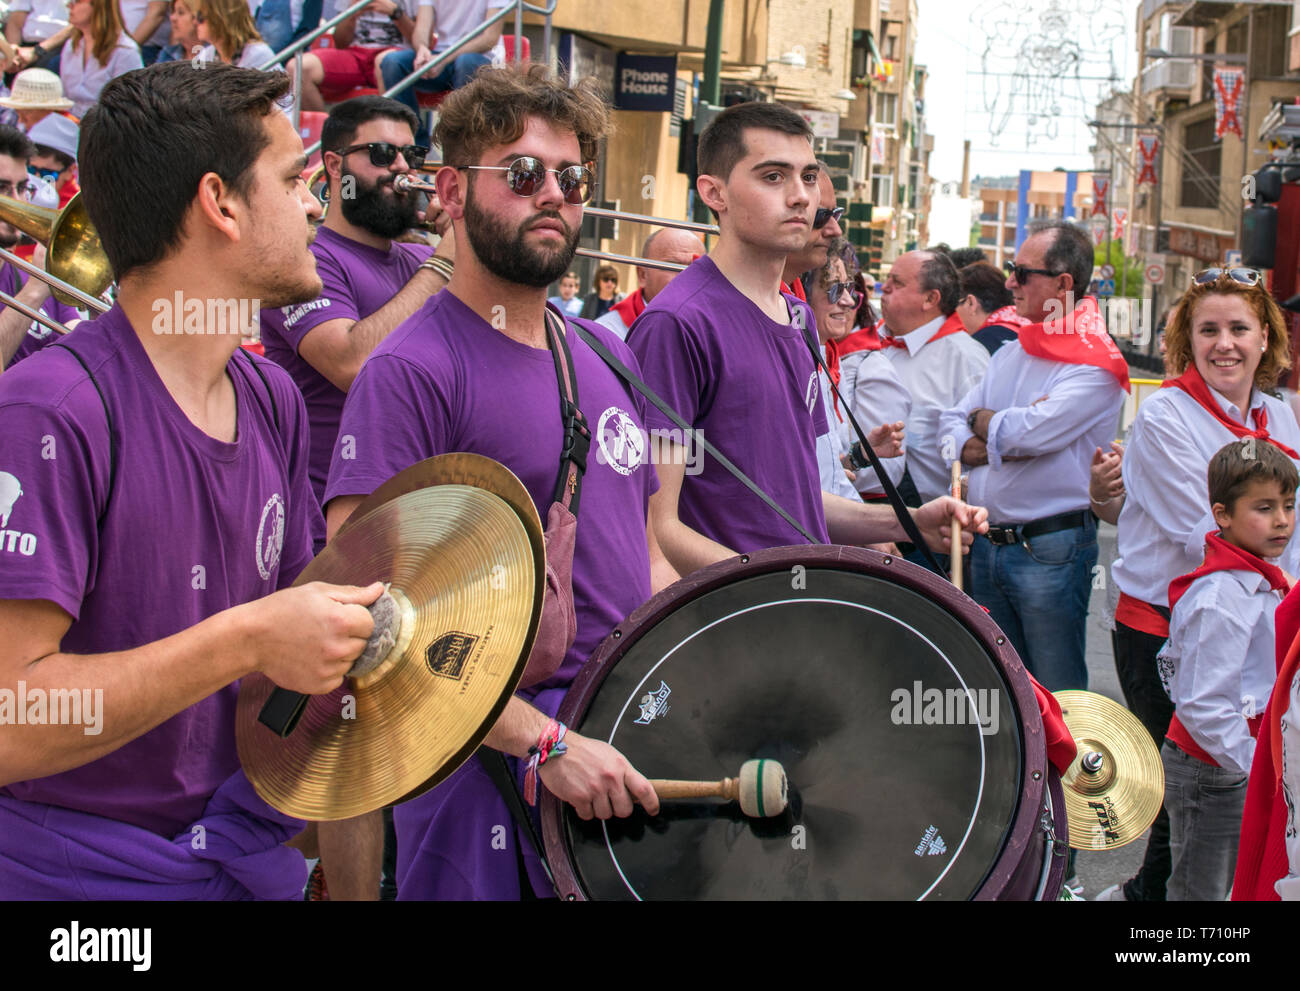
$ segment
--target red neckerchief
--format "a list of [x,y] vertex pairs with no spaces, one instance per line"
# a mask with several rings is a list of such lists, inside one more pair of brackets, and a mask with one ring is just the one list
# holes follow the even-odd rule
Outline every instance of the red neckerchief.
[[635,292],[631,293],[615,305],[611,309],[619,314],[626,328],[630,328],[635,320],[646,308],[646,303],[644,299],[643,289],[639,288]]
[[988,316],[979,329],[983,329],[990,326],[997,325],[1015,329],[1028,325],[1033,321],[1019,315],[1014,305],[1007,305],[995,311]]
[[[955,312],[948,316],[937,332],[925,343],[928,344],[950,335],[958,333],[966,333],[965,327],[959,316]],[[890,336],[881,338],[882,347],[896,347],[908,350],[906,342],[903,336],[895,336],[891,332]]]
[[1126,391],[1130,391],[1127,363],[1107,331],[1095,299],[1089,296],[1084,298],[1071,312],[1064,315],[1063,319],[1022,325],[1018,330],[1020,345],[1031,355],[1053,361],[1098,367],[1113,374]]
[[861,351],[877,351],[883,347],[881,339],[876,326],[867,326],[853,332],[838,342],[838,350],[841,357]]
[[1212,396],[1208,387],[1194,364],[1189,364],[1185,372],[1180,376],[1165,381],[1162,386],[1182,389],[1237,438],[1251,437],[1269,442],[1293,459],[1300,458],[1296,452],[1270,436],[1267,429],[1268,422],[1267,411],[1263,406],[1251,412],[1257,428],[1252,431],[1243,424],[1229,418]]
[[1287,807],[1281,784],[1282,760],[1281,718],[1288,708],[1291,686],[1300,664],[1300,592],[1293,590],[1278,608],[1275,615],[1277,679],[1263,717],[1248,784],[1232,893],[1233,901],[1279,901],[1275,883],[1290,872],[1285,839],[1287,824]]
[[1254,571],[1266,579],[1272,589],[1286,591],[1288,587],[1282,571],[1277,566],[1270,564],[1251,553],[1224,540],[1218,532],[1207,534],[1205,540],[1205,555],[1203,563],[1192,572],[1174,579],[1169,586],[1169,604],[1171,611],[1194,580],[1217,571],[1226,570]]
[[[838,420],[844,420],[838,409],[838,395],[837,391],[841,380],[840,355],[836,342],[828,339],[825,344],[825,361],[832,385],[831,396],[834,411]],[[801,280],[797,279],[791,285],[781,282],[781,291],[792,295],[806,303],[807,299]]]

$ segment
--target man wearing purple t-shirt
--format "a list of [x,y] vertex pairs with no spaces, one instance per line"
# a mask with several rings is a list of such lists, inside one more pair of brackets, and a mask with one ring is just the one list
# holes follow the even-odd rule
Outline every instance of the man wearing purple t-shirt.
[[[417,117],[398,101],[368,95],[336,105],[322,128],[323,160],[328,179],[330,209],[311,247],[324,288],[317,299],[289,307],[261,310],[262,339],[267,355],[290,373],[306,400],[311,429],[310,477],[317,497],[322,499],[346,393],[364,360],[379,342],[445,284],[453,255],[453,238],[447,234],[435,252],[430,247],[393,241],[416,223],[415,195],[394,191],[393,180],[418,165],[425,150],[413,146]],[[444,262],[424,264],[435,253]]]
[[[328,530],[335,533],[365,494],[413,463],[444,452],[469,451],[500,460],[525,483],[543,519],[548,514],[561,462],[560,386],[545,332],[546,287],[568,269],[576,247],[591,175],[580,163],[592,161],[609,114],[592,79],[570,88],[538,64],[484,70],[444,102],[435,137],[448,164],[436,174],[439,198],[456,228],[458,260],[451,282],[378,346],[360,372],[345,402],[341,432],[356,439],[350,458],[337,449],[326,493]],[[643,436],[644,406],[569,326],[566,337],[572,356],[579,401],[593,435],[582,486],[571,574],[578,634],[555,676],[514,697],[486,739],[489,746],[520,758],[547,732],[566,690],[591,650],[655,589],[674,579],[646,526],[647,502],[657,483]],[[396,807],[399,899],[517,899],[522,889],[517,858],[522,855],[530,884],[539,895],[550,890],[538,861],[519,830],[511,829],[505,850],[495,841],[512,816],[479,760],[471,760],[430,793]],[[569,731],[566,752],[540,765],[540,782],[586,819],[630,815],[636,801],[655,814],[658,796],[614,747]],[[630,365],[635,361],[623,343],[602,327],[583,325]]]
[[[778,104],[744,103],[721,112],[699,137],[697,191],[718,219],[721,234],[713,250],[672,281],[639,318],[628,342],[641,364],[646,382],[785,510],[814,541],[865,544],[903,538],[904,532],[888,506],[870,505],[821,492],[815,438],[828,431],[808,336],[816,340],[811,310],[793,295],[778,290],[788,254],[806,249],[818,199],[819,168],[812,151],[811,130],[801,116]],[[668,560],[682,575],[741,553],[807,539],[711,458],[704,458],[702,472],[685,477],[687,437],[653,407],[646,420],[658,445],[659,490],[650,502],[653,526]],[[953,517],[961,521],[967,544],[973,528],[987,529],[984,512],[947,497],[925,505],[913,513],[922,532],[936,549],[948,545]]]
[[[10,307],[0,307],[0,370],[10,367],[55,340],[58,333]],[[76,309],[53,299],[48,284],[38,279],[28,280],[28,275],[7,261],[0,264],[0,290],[33,308],[38,309],[71,329],[81,318]],[[34,146],[23,133],[12,127],[0,126],[0,195],[26,200],[31,188],[27,168],[28,160],[34,152]],[[21,233],[10,224],[0,221],[0,248],[12,251],[19,241]],[[45,247],[37,245],[31,262],[40,268],[44,265]]]
[[309,250],[310,218],[320,210],[299,176],[305,162],[301,140],[276,103],[289,87],[285,76],[219,65],[197,72],[183,61],[111,80],[82,124],[82,180],[91,216],[119,282],[118,305],[0,377],[0,683],[0,899],[294,898],[307,874],[301,853],[283,846],[303,825],[263,804],[240,769],[234,740],[237,681],[254,671],[295,692],[322,693],[336,689],[374,626],[365,607],[383,590],[320,584],[287,588],[310,558],[321,517],[307,478],[306,416],[301,397],[283,370],[238,348],[245,326],[204,317],[250,293],[272,307],[312,298],[321,289]]

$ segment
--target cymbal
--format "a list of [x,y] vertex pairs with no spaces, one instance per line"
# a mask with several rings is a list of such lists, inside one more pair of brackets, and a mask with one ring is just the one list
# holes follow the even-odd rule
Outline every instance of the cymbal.
[[1131,711],[1101,694],[1072,690],[1053,693],[1061,706],[1065,721],[1079,749],[1075,760],[1062,777],[1071,848],[1092,851],[1114,850],[1139,838],[1154,821],[1164,798],[1164,778],[1162,761],[1148,731]]
[[264,800],[284,813],[308,820],[335,820],[356,816],[421,793],[449,776],[481,743],[520,681],[531,646],[541,602],[537,593],[537,572],[545,568],[516,509],[494,493],[467,485],[443,484],[399,494],[349,523],[303,572],[296,584],[314,581],[362,585],[378,580],[388,582],[402,621],[394,647],[376,668],[359,677],[348,676],[335,692],[311,697],[294,733],[284,739],[258,722],[258,714],[274,686],[264,675],[243,678],[237,708],[238,755],[250,781]]
[[432,486],[448,484],[466,485],[485,490],[501,498],[515,511],[525,528],[537,562],[534,617],[529,632],[529,644],[534,641],[540,620],[546,585],[544,527],[532,498],[524,484],[504,465],[488,457],[468,452],[455,452],[428,458],[409,467],[382,484],[360,503],[338,532],[342,533],[379,506],[405,493]]

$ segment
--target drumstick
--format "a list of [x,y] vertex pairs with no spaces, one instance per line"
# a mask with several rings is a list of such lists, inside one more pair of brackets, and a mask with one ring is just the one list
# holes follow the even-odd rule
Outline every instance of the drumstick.
[[[962,570],[962,557],[961,538],[962,530],[960,522],[954,517],[951,526],[950,570],[952,583],[959,592],[963,587]],[[951,474],[951,493],[954,499],[961,500],[961,460],[953,460]]]
[[725,778],[720,781],[702,781],[659,779],[651,779],[650,783],[660,799],[716,797],[739,801],[743,813],[752,817],[769,817],[779,815],[787,806],[787,776],[781,764],[775,760],[755,759],[743,763],[737,778]]

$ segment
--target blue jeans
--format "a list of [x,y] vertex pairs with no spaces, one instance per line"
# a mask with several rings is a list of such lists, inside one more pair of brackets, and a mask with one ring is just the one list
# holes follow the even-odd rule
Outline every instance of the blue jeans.
[[290,0],[263,0],[257,11],[255,24],[265,43],[278,53],[319,25],[322,17],[323,0],[305,0],[301,22],[297,25],[292,24]]
[[[466,53],[458,56],[438,73],[421,79],[394,97],[420,116],[420,112],[416,98],[416,90],[423,92],[442,92],[459,88],[468,83],[478,69],[492,61],[488,55],[479,53]],[[381,66],[384,91],[388,90],[414,71],[415,52],[412,48],[387,54]],[[421,144],[429,144],[429,135],[422,118],[416,141]]]
[[1211,765],[1187,754],[1166,739],[1160,749],[1165,773],[1165,807],[1169,814],[1172,869],[1167,886],[1167,900],[1172,901],[1223,901],[1227,899],[1234,877],[1248,778],[1247,773]]
[[1086,625],[1094,568],[1099,557],[1095,521],[1089,516],[1085,525],[1037,536],[1009,546],[995,546],[985,537],[976,537],[972,549],[973,599],[988,610],[991,619],[1002,629],[1030,672],[1047,690],[1087,689],[1088,679],[1085,657]]

